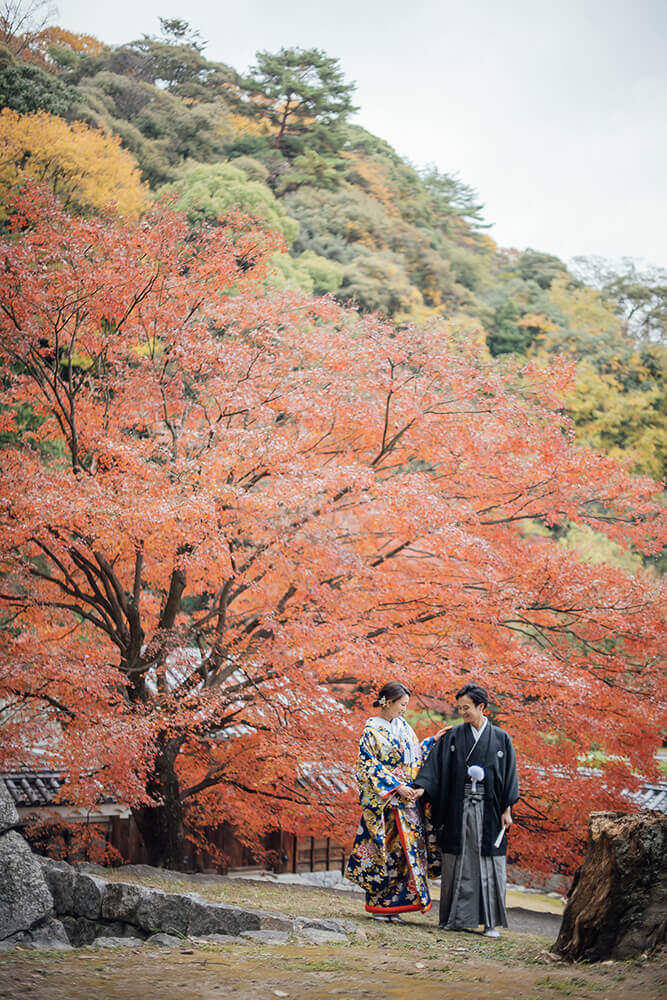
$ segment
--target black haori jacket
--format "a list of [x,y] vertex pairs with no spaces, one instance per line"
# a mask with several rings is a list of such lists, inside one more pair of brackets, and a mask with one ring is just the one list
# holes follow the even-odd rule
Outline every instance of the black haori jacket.
[[413,784],[424,789],[425,795],[432,803],[432,817],[439,845],[444,853],[461,855],[463,800],[468,767],[474,764],[483,766],[486,778],[480,787],[484,789],[484,811],[481,854],[485,856],[505,855],[507,837],[503,838],[499,847],[495,848],[494,843],[501,829],[501,814],[519,800],[519,791],[515,754],[509,734],[488,722],[476,744],[469,723],[460,725],[443,735],[433,748]]

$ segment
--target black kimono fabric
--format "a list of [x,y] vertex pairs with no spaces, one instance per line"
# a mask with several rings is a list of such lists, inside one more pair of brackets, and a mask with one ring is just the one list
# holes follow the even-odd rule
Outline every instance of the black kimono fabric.
[[465,723],[454,728],[440,739],[412,784],[422,788],[432,805],[432,816],[439,846],[444,853],[461,855],[463,799],[468,767],[474,764],[484,767],[486,780],[479,787],[484,789],[484,812],[481,851],[482,856],[504,855],[506,851],[506,837],[497,848],[494,843],[501,829],[501,817],[505,809],[518,801],[519,793],[515,754],[509,734],[488,722],[475,745],[470,725]]

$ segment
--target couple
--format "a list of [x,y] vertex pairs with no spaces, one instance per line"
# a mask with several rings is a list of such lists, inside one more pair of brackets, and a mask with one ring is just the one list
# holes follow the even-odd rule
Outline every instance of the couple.
[[357,769],[362,816],[345,875],[366,890],[366,908],[376,919],[400,921],[399,913],[430,910],[431,904],[427,875],[442,875],[439,923],[447,930],[471,929],[483,923],[486,936],[498,937],[498,926],[507,926],[505,903],[505,834],[512,822],[511,807],[519,798],[515,756],[509,735],[486,720],[487,692],[476,684],[466,684],[455,696],[464,725],[445,729],[421,742],[403,717],[411,692],[400,682],[389,682],[381,689],[374,704],[380,711],[368,720],[361,737]]

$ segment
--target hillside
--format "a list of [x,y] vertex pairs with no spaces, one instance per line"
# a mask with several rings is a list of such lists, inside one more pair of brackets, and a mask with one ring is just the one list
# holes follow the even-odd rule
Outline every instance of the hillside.
[[[289,253],[276,256],[275,284],[317,294],[329,294],[364,311],[383,313],[396,322],[426,324],[446,319],[456,337],[476,341],[497,358],[512,352],[530,358],[559,353],[571,357],[578,367],[568,402],[581,441],[628,459],[635,470],[660,478],[664,466],[666,433],[664,382],[667,279],[664,274],[604,273],[584,261],[576,276],[555,256],[531,250],[521,252],[500,248],[489,237],[478,195],[458,178],[432,167],[418,169],[403,159],[385,142],[352,122],[354,87],[343,78],[337,61],[316,50],[284,50],[276,54],[260,53],[248,75],[205,57],[203,40],[183,20],[162,20],[161,33],[115,47],[53,27],[29,36],[7,33],[0,57],[4,194],[26,175],[47,180],[80,211],[101,210],[107,202],[80,196],[83,183],[100,161],[90,150],[88,163],[79,162],[88,141],[77,126],[77,152],[39,158],[37,146],[45,142],[44,119],[18,143],[10,108],[28,121],[41,112],[115,139],[138,169],[128,185],[144,183],[143,199],[174,194],[193,224],[241,208],[283,235]],[[109,174],[94,183],[115,195],[119,211],[135,212],[136,191],[126,190]],[[129,179],[132,168],[129,158],[122,165]]]

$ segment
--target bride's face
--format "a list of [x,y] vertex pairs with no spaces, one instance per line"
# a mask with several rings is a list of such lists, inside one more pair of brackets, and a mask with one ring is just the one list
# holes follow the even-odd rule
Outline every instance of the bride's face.
[[393,719],[403,715],[408,707],[409,701],[409,696],[406,694],[399,699],[389,704],[389,706],[391,713],[391,719]]

